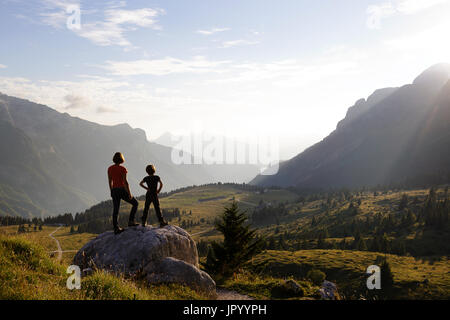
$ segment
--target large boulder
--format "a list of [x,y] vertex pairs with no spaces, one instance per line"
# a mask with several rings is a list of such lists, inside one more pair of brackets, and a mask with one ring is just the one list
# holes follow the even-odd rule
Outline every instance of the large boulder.
[[89,268],[106,270],[132,277],[137,276],[145,278],[149,284],[162,283],[181,283],[206,293],[212,297],[216,294],[215,283],[207,273],[199,269],[197,248],[194,240],[186,231],[176,226],[169,225],[162,228],[157,228],[149,226],[145,227],[140,226],[129,228],[117,235],[110,231],[101,234],[82,247],[74,257],[74,264],[83,269]]

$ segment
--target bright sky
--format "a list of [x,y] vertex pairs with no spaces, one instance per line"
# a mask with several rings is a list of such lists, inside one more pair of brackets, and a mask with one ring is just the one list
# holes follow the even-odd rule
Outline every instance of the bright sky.
[[[136,0],[130,1],[0,0],[0,92],[45,104],[62,112],[104,124],[126,123],[144,129],[151,141],[167,131],[177,134],[183,134],[200,129],[215,133],[243,136],[255,133],[279,137],[282,158],[291,157],[326,136],[345,115],[347,108],[360,98],[369,96],[375,89],[409,83],[423,70],[437,62],[450,62],[450,0],[325,0],[317,1],[295,0]],[[75,28],[77,20],[73,13],[81,7],[80,28]],[[67,26],[68,17],[75,25]]]

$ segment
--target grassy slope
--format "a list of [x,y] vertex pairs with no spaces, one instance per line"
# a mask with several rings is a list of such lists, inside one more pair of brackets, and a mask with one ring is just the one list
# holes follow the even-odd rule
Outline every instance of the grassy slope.
[[[340,286],[361,285],[365,279],[365,268],[374,263],[378,256],[385,256],[381,253],[333,250],[304,250],[295,252],[279,251],[267,251],[253,259],[252,267],[253,273],[244,273],[227,282],[225,286],[231,289],[260,298],[276,298],[271,289],[278,287],[283,278],[293,277],[301,281],[310,268],[320,269],[326,273],[328,279],[337,281]],[[172,208],[177,207],[188,212],[192,209],[192,215],[182,215],[182,220],[189,219],[197,221],[204,217],[205,222],[188,229],[191,234],[211,229],[213,220],[233,198],[241,201],[240,208],[250,209],[262,199],[266,202],[276,200],[280,202],[288,201],[289,214],[281,220],[278,228],[280,232],[296,233],[310,226],[313,215],[320,218],[326,214],[321,207],[322,200],[308,202],[304,204],[296,203],[297,196],[289,191],[271,190],[263,195],[229,186],[216,185],[195,188],[180,192],[161,199],[162,208]],[[426,261],[414,260],[414,258],[387,255],[397,284],[410,291],[402,293],[412,298],[436,298],[449,297],[450,286],[448,261],[444,258],[432,264]],[[391,192],[374,196],[372,192],[362,195],[361,216],[380,212],[386,214],[395,211],[403,193],[407,194],[410,199],[416,196],[425,197],[429,190],[415,190],[404,192]],[[69,234],[69,228],[64,227],[53,235],[60,240],[63,250],[76,250],[96,235],[88,234]],[[55,242],[47,235],[57,227],[44,227],[43,232],[31,232],[19,236],[41,245],[48,251],[56,250]],[[193,236],[197,240],[206,240],[218,239],[219,235],[213,232]],[[349,206],[349,201],[343,201],[330,211],[330,216]],[[316,289],[306,282],[302,283],[307,297],[313,296]],[[0,232],[13,236],[17,230],[17,226],[0,228]],[[271,225],[259,230],[266,235],[273,235],[277,226]],[[63,253],[63,264],[68,265],[75,253]],[[121,209],[128,211],[127,204]],[[198,200],[216,198],[209,201]],[[423,280],[428,280],[428,284],[423,284]],[[173,224],[181,224],[177,220]],[[142,209],[142,201],[139,208]]]
[[54,259],[50,258],[46,249],[42,246],[35,244],[21,236],[16,237],[0,235],[0,299],[44,299],[48,300],[104,299],[150,299],[155,300],[164,299],[204,299],[205,297],[181,285],[165,285],[146,287],[142,283],[136,282],[109,274],[98,272],[82,279],[82,290],[69,290],[65,287],[68,276],[65,272],[67,266],[63,263],[57,263]]
[[[377,257],[386,257],[391,267],[396,285],[402,288],[402,292],[400,296],[412,298],[429,299],[450,299],[450,267],[449,262],[446,258],[436,261],[417,260],[412,257],[406,257],[379,253],[343,250],[303,250],[294,252],[269,250],[258,255],[250,262],[250,269],[257,273],[279,277],[292,277],[302,280],[310,269],[318,269],[326,273],[328,280],[335,281],[342,287],[355,288],[365,284],[367,277],[365,273],[368,266],[378,263]],[[428,280],[428,284],[423,284],[424,280]]]
[[[289,191],[283,190],[270,190],[266,193],[262,194],[258,194],[254,192],[240,189],[229,185],[210,185],[206,186],[202,186],[176,193],[160,199],[161,208],[180,208],[180,210],[186,210],[187,214],[182,216],[182,220],[192,220],[196,222],[203,218],[205,222],[187,229],[192,235],[201,232],[213,229],[213,224],[214,220],[223,210],[224,206],[228,206],[233,199],[238,200],[240,208],[244,210],[250,210],[262,200],[267,201],[276,201],[280,202],[293,201],[297,198],[297,195]],[[193,236],[195,240],[215,240],[220,239],[219,233],[213,231],[210,233],[205,233]],[[121,210],[121,214],[128,214],[129,210],[129,205],[124,205]],[[144,202],[139,200],[139,215],[143,209]],[[220,198],[215,200],[203,201],[203,199]],[[179,225],[182,223],[174,220],[173,224]],[[193,215],[188,215],[191,210]]]
[[40,217],[46,211],[34,204],[30,198],[23,192],[14,189],[10,186],[6,185],[0,183],[0,215],[18,216],[26,218],[36,217]]
[[[232,278],[224,282],[222,286],[230,290],[262,300],[276,300],[280,299],[287,300],[311,300],[321,298],[318,294],[319,287],[312,284],[310,280],[306,279],[295,279],[292,277],[286,277],[282,278],[275,276],[263,275],[243,270],[243,271],[237,274]],[[293,279],[299,284],[303,291],[303,294],[294,293],[290,292],[285,289],[285,283],[287,279]]]
[[[280,218],[280,225],[271,225],[261,228],[260,232],[266,236],[271,236],[276,235],[276,230],[280,233],[286,232],[291,235],[300,233],[306,230],[315,231],[325,228],[330,228],[333,217],[348,208],[350,201],[346,200],[337,203],[336,207],[329,209],[328,214],[325,207],[323,209],[324,199],[303,203],[290,203],[287,207],[289,214]],[[415,196],[422,202],[429,193],[429,189],[418,189],[416,190],[411,190],[394,192],[390,191],[385,194],[379,193],[375,195],[371,192],[366,192],[357,198],[361,198],[361,204],[359,207],[360,213],[355,217],[358,219],[364,219],[368,216],[372,216],[379,213],[384,216],[397,213],[401,197],[406,194],[410,202]],[[311,223],[313,217],[320,221],[316,227],[312,228]],[[413,239],[416,235],[414,231],[409,234],[404,236],[405,239]],[[345,222],[350,222],[354,217],[344,217]],[[343,238],[331,238],[325,240],[341,240]],[[437,193],[442,194],[442,188]],[[353,240],[351,237],[346,240]]]

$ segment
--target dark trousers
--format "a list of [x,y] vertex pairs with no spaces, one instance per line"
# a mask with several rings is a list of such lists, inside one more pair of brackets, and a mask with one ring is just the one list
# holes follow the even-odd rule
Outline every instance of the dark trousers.
[[159,201],[157,194],[155,194],[147,192],[146,197],[146,199],[143,213],[142,222],[144,223],[147,221],[148,213],[151,204],[153,203],[158,220],[161,222],[163,221],[163,217],[161,213]]
[[125,188],[113,188],[111,191],[111,195],[113,202],[113,224],[114,228],[118,228],[118,216],[120,205],[120,201],[123,200],[132,205],[132,207],[130,213],[129,220],[130,222],[134,222],[136,212],[138,207],[138,203],[136,199],[135,198],[129,199],[129,196]]

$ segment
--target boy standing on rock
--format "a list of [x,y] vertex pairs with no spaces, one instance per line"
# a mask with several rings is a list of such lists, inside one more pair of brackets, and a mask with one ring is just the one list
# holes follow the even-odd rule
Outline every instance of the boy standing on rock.
[[[159,176],[155,175],[156,170],[154,165],[149,165],[146,167],[146,171],[148,174],[140,183],[141,187],[147,190],[146,197],[145,205],[142,220],[142,226],[145,227],[148,215],[149,208],[151,203],[153,203],[158,219],[160,223],[160,227],[163,227],[169,224],[164,220],[164,219],[161,213],[158,195],[162,188],[163,184]],[[146,182],[147,186],[144,185]],[[159,187],[157,186],[159,182]]]

